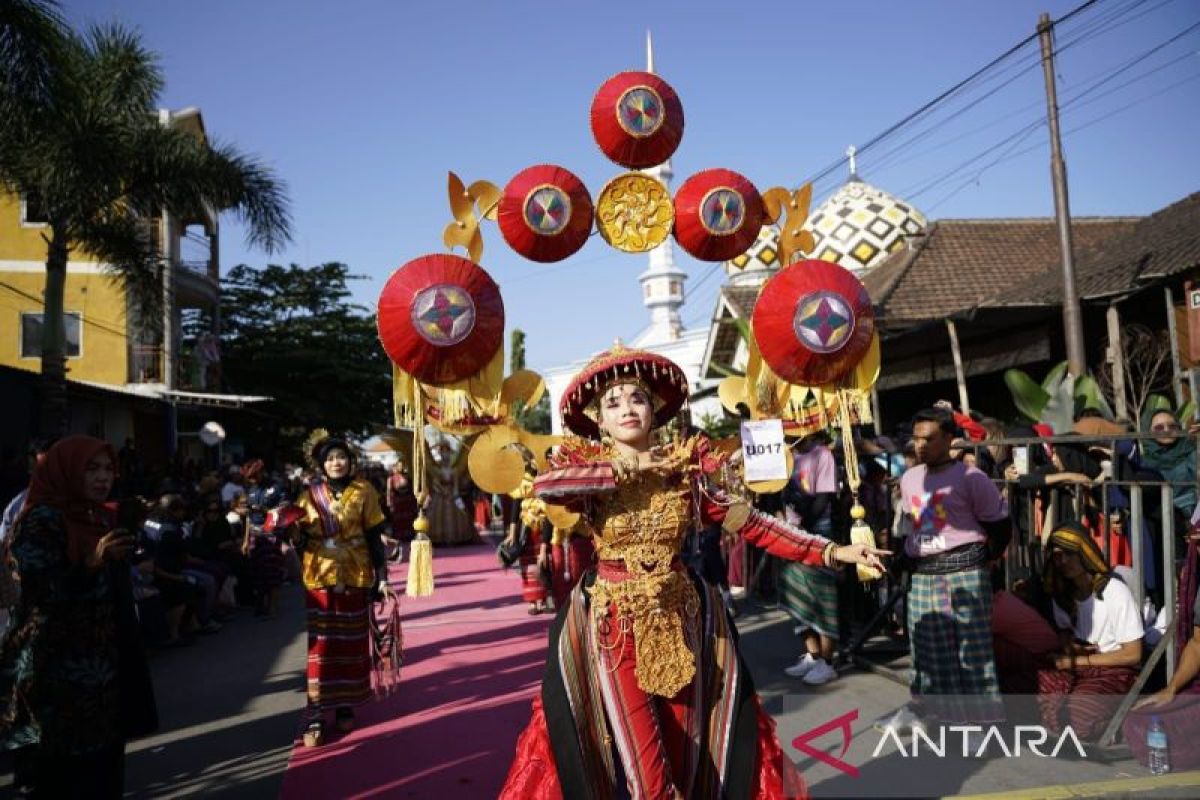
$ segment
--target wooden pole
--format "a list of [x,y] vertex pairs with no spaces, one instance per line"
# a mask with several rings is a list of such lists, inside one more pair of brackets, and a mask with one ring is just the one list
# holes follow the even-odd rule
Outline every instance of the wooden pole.
[[1172,290],[1168,285],[1164,290],[1165,307],[1170,341],[1171,367],[1176,409],[1182,408],[1184,402],[1183,391],[1183,383],[1180,365],[1180,356],[1174,303]]
[[950,340],[958,388],[960,407],[963,414],[970,414],[969,399],[967,389],[959,341],[955,321],[946,317],[945,322]]
[[1051,151],[1051,171],[1062,263],[1063,291],[1062,304],[1068,371],[1077,377],[1086,373],[1086,354],[1083,335],[1081,310],[1077,292],[1073,259],[1072,236],[1065,164],[1062,153],[1055,79],[1052,37],[1053,25],[1048,14],[1042,13],[1038,26],[1046,92]]
[[1112,370],[1115,412],[1119,418],[1128,419],[1127,395],[1124,354],[1121,339],[1120,315],[1116,302],[1110,302],[1106,313],[1107,329],[1109,342],[1108,357]]

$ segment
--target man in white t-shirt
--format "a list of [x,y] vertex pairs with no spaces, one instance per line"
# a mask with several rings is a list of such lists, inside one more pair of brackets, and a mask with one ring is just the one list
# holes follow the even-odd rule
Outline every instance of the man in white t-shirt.
[[1044,725],[1055,732],[1069,724],[1080,739],[1097,739],[1136,679],[1142,656],[1143,624],[1132,592],[1113,572],[1089,533],[1079,523],[1067,522],[1056,528],[1047,541],[1045,588],[1053,600],[1053,612],[1062,647],[1052,666],[1038,673],[1039,704]]

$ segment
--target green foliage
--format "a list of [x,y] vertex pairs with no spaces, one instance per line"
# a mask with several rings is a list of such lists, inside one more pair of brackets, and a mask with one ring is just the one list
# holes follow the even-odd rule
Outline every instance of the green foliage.
[[1042,412],[1050,398],[1050,393],[1041,385],[1035,381],[1025,372],[1015,369],[1008,369],[1004,375],[1004,380],[1013,398],[1014,403],[1019,411],[1027,418],[1034,421],[1040,420]]
[[706,413],[701,416],[698,426],[713,438],[718,439],[740,434],[740,427],[741,419],[728,413],[723,413],[719,415],[711,413]]
[[549,394],[545,392],[537,403],[530,407],[526,407],[523,403],[519,403],[514,415],[518,425],[531,432],[541,434],[550,434],[552,430],[552,418]]
[[343,263],[331,262],[312,267],[270,265],[260,269],[239,264],[222,281],[222,365],[226,390],[241,394],[268,395],[277,399],[271,411],[278,417],[285,444],[294,448],[312,428],[320,426],[333,430],[367,434],[372,425],[390,422],[391,366],[378,341],[375,317],[367,308],[351,302],[348,281],[360,279]]
[[525,333],[519,329],[514,329],[511,333],[510,360],[510,374],[516,372],[525,368]]
[[1090,374],[1078,377],[1068,374],[1066,361],[1053,367],[1040,384],[1026,373],[1017,369],[1010,369],[1005,372],[1004,379],[1018,410],[1031,421],[1048,424],[1057,432],[1067,431],[1084,410],[1096,410],[1106,419],[1112,419],[1114,414],[1095,379]]

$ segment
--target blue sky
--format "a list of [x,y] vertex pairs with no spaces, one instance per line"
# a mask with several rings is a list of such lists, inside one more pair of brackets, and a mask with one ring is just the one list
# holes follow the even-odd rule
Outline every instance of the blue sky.
[[[592,141],[587,116],[592,94],[611,73],[643,67],[645,30],[653,31],[657,72],[675,87],[683,102],[688,127],[674,161],[675,187],[695,171],[720,165],[746,174],[759,187],[795,185],[839,159],[848,144],[861,145],[1033,32],[1041,10],[1058,19],[1079,1],[851,3],[775,2],[438,3],[217,0],[202,4],[153,0],[81,0],[64,5],[74,24],[119,21],[141,30],[148,46],[160,53],[168,81],[162,105],[201,107],[209,133],[269,162],[288,183],[295,217],[294,245],[273,256],[247,249],[232,217],[223,222],[222,264],[343,261],[365,276],[355,295],[370,306],[391,271],[420,254],[442,251],[441,230],[450,219],[445,190],[446,171],[503,184],[526,165],[557,162],[580,176],[594,195],[620,168],[605,159]],[[1063,26],[1058,67],[1072,210],[1075,215],[1147,214],[1200,188],[1200,28],[1119,73],[1117,69],[1200,21],[1200,5],[1190,0],[1102,0]],[[1034,45],[1021,51],[977,88],[859,157],[859,173],[867,180],[910,201],[932,218],[1051,215],[1053,208],[1044,125],[988,151],[1045,113],[1043,86]],[[617,253],[594,236],[579,254],[555,265],[538,265],[515,256],[488,222],[482,264],[502,286],[508,324],[526,330],[529,366],[543,368],[577,359],[638,332],[648,321],[636,279],[646,258]],[[679,256],[690,277],[683,317],[689,327],[707,324],[721,279],[708,265]],[[844,167],[817,184],[818,199],[837,188],[846,176]],[[1065,101],[1112,75],[1071,106]],[[941,177],[976,156],[969,169]]]

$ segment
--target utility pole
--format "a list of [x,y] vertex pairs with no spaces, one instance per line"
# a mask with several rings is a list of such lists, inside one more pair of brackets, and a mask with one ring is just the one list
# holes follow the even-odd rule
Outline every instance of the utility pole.
[[1055,78],[1052,36],[1053,25],[1048,14],[1044,13],[1040,15],[1038,27],[1046,91],[1051,151],[1051,169],[1062,262],[1063,284],[1062,300],[1065,340],[1069,373],[1077,377],[1084,375],[1086,370],[1086,355],[1083,338],[1081,309],[1076,287],[1065,162],[1062,156]]

